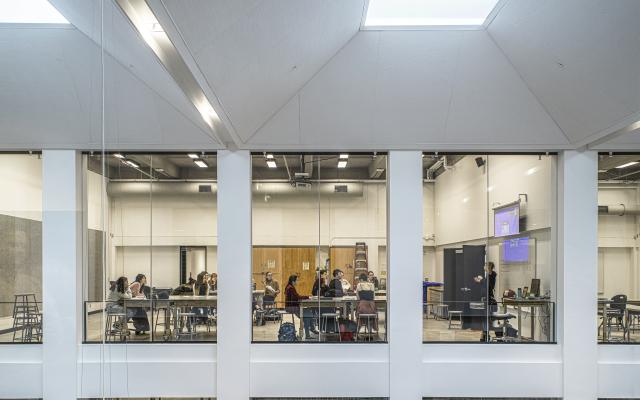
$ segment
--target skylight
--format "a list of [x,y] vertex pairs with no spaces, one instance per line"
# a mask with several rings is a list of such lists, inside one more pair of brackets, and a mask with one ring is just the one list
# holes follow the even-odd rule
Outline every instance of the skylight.
[[57,11],[47,0],[0,0],[0,23],[31,23],[36,24],[40,23],[57,24],[67,24],[69,23],[64,16]]
[[369,0],[369,4],[364,25],[366,27],[416,27],[439,26],[482,26],[485,21],[498,2],[498,0]]

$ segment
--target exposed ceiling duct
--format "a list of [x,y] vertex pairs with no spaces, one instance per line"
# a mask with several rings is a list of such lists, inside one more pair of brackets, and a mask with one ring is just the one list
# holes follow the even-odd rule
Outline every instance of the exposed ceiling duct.
[[616,205],[598,205],[598,214],[601,215],[626,216],[627,215],[640,215],[640,205],[633,205],[627,206],[623,204],[618,204]]
[[363,196],[363,184],[358,182],[336,182],[312,183],[308,186],[293,186],[287,182],[260,182],[252,184],[252,193],[255,195],[264,195],[269,196],[276,195],[299,196]]
[[211,195],[217,193],[217,184],[214,182],[208,182],[204,181],[198,182],[191,182],[177,181],[173,182],[161,181],[146,182],[142,181],[131,181],[127,182],[111,182],[107,183],[107,194],[113,197],[135,195],[148,195],[152,189],[152,195]]

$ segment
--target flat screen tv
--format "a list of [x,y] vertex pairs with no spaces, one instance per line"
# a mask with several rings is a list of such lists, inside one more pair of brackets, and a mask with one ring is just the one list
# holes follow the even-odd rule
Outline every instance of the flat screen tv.
[[513,204],[494,209],[494,236],[498,237],[514,235],[520,233],[520,228],[519,224],[520,216],[520,206],[519,202],[513,203]]
[[529,237],[520,237],[522,238],[505,239],[503,243],[503,254],[502,261],[505,263],[525,263],[529,261]]

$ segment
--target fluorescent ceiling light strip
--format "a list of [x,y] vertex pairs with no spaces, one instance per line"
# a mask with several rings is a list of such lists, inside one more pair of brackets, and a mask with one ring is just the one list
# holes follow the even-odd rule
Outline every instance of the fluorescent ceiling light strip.
[[348,159],[349,157],[349,155],[347,154],[340,154],[339,157],[339,159],[344,160]]
[[69,24],[68,20],[54,7],[46,0],[0,0],[0,23],[10,23],[37,24],[41,23],[54,24]]
[[346,168],[347,164],[347,161],[339,161],[337,167],[340,168]]
[[200,157],[196,154],[194,153],[189,153],[188,156],[189,157],[192,159],[197,159]]
[[482,26],[497,4],[499,0],[370,0],[364,26],[395,27],[404,26],[408,27],[429,26]]
[[269,168],[277,168],[277,165],[275,161],[273,160],[267,160],[266,163]]
[[123,159],[125,158],[124,155],[123,155],[120,153],[116,153],[112,155],[114,156],[114,157],[119,159]]
[[638,164],[640,162],[636,161],[631,161],[633,162],[630,162],[620,165],[614,168],[621,169]]
[[208,164],[203,160],[202,160],[196,159],[198,160],[194,160],[194,162],[198,167],[203,168],[207,168],[208,166]]

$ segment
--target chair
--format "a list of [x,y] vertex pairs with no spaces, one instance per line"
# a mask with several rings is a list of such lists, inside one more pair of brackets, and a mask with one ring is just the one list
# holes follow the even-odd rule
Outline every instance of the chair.
[[634,308],[627,308],[626,327],[625,331],[626,335],[626,339],[629,343],[631,340],[631,333],[637,331],[635,330],[640,330],[640,309]]
[[462,329],[462,311],[454,310],[450,310],[452,311],[448,311],[448,317],[449,323],[448,328],[451,329],[454,316],[455,317],[456,317],[458,323],[454,325]]
[[[331,335],[337,335],[341,343],[341,338],[339,326],[339,318],[340,314],[337,312],[327,312],[321,314],[320,323],[320,341],[322,340],[323,334],[325,338]],[[332,322],[335,328],[335,332],[328,332],[327,327],[328,329],[329,321],[333,321]]]
[[[373,341],[374,333],[372,328],[375,323],[376,325],[377,318],[377,314],[366,314],[362,313],[357,315],[356,337],[356,341],[358,341],[360,337],[361,333],[361,327],[365,327],[364,331],[365,337],[369,341]],[[364,325],[362,324],[363,320],[365,323]]]
[[[194,336],[196,333],[196,320],[198,316],[195,312],[185,312],[178,308],[177,307],[176,313],[176,317],[178,324],[178,331],[176,334],[177,337],[189,337],[190,340],[193,340]],[[187,331],[183,332],[183,327],[187,327]]]
[[127,339],[129,332],[128,332],[126,315],[122,312],[106,310],[105,335],[105,341],[109,342],[115,341],[116,337],[118,341],[124,341]]
[[[600,325],[603,329],[607,329],[607,335],[610,339],[611,330],[614,325],[618,330],[622,329],[624,332],[625,328],[625,320],[624,322],[627,299],[627,296],[622,294],[612,296],[611,301],[611,305],[607,307],[606,312],[606,320],[600,311],[599,313],[600,317],[603,319]],[[615,323],[612,323],[614,319],[615,319]]]

